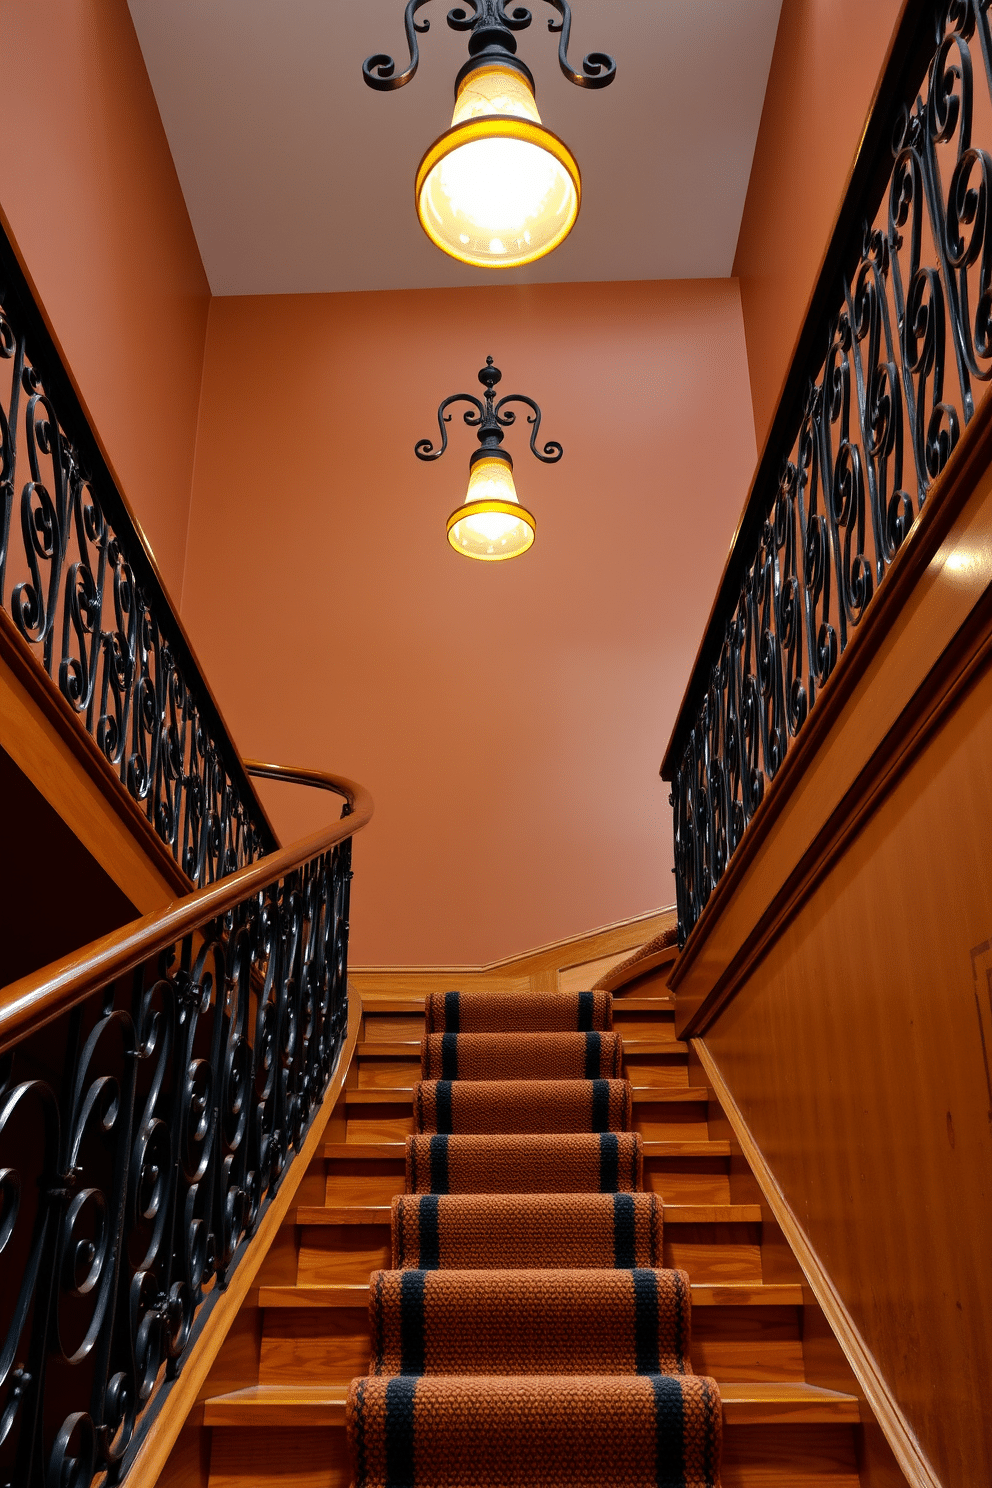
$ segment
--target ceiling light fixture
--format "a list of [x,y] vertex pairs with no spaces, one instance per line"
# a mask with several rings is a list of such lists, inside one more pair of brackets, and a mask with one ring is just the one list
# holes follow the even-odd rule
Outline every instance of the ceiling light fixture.
[[[453,124],[428,148],[417,171],[415,189],[416,211],[426,233],[440,249],[462,262],[485,268],[507,268],[529,263],[553,251],[571,231],[582,199],[579,167],[567,146],[543,125],[536,105],[533,75],[516,53],[515,33],[531,26],[532,12],[519,5],[507,11],[503,0],[467,0],[446,15],[450,29],[469,32],[469,58],[456,76]],[[578,86],[597,89],[611,84],[617,71],[613,57],[600,52],[585,56],[581,73],[572,68],[567,56],[571,17],[568,0],[546,0],[562,19],[547,21],[550,32],[559,33],[559,63],[566,78]],[[411,62],[398,76],[392,57],[375,54],[363,63],[363,75],[368,86],[386,92],[403,86],[415,76],[420,61],[416,36],[429,30],[430,21],[416,22],[415,15],[428,0],[408,0],[404,18]]]
[[507,395],[495,403],[493,389],[503,376],[490,355],[478,376],[485,390],[484,401],[468,393],[453,394],[441,402],[437,413],[441,442],[437,449],[429,439],[421,439],[415,446],[415,456],[424,461],[438,460],[447,448],[447,427],[452,415],[446,411],[453,403],[466,402],[472,406],[464,413],[464,423],[477,429],[480,448],[471,455],[469,484],[465,503],[448,517],[447,536],[450,544],[459,554],[493,563],[518,556],[530,549],[536,534],[536,518],[518,502],[512,475],[513,463],[509,454],[501,449],[504,429],[514,423],[517,415],[506,407],[513,402],[524,404],[531,410],[527,420],[531,425],[530,449],[542,463],[557,463],[564,453],[561,443],[547,442],[540,451],[536,444],[542,413],[535,401],[523,395]]

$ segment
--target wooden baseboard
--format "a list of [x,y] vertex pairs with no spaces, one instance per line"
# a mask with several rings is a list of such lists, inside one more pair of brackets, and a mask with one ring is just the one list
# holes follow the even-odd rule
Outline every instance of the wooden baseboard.
[[911,1427],[892,1394],[872,1354],[783,1193],[708,1049],[700,1037],[690,1041],[715,1095],[732,1129],[765,1199],[805,1275],[809,1285],[845,1355],[870,1408],[908,1482],[915,1488],[944,1488],[922,1452]]
[[379,979],[428,980],[432,978],[459,979],[528,977],[534,974],[564,970],[614,956],[626,955],[658,934],[676,914],[674,907],[664,907],[488,963],[475,965],[349,966],[349,976],[367,989],[370,983]]
[[324,1141],[325,1128],[345,1082],[357,1045],[363,1010],[360,996],[349,987],[348,1026],[344,1046],[319,1111],[315,1115],[295,1163],[269,1206],[249,1248],[213,1310],[202,1335],[152,1425],[131,1466],[129,1477],[143,1488],[154,1487],[191,1412],[195,1410],[199,1392],[277,1234],[290,1209],[303,1176]]

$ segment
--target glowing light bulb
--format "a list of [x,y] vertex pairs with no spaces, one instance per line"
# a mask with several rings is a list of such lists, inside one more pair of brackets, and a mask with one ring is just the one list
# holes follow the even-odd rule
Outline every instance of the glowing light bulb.
[[448,540],[457,552],[486,561],[500,561],[520,555],[533,544],[537,524],[531,513],[521,506],[516,495],[511,468],[504,458],[488,457],[477,461],[472,467],[466,501],[448,520]]
[[567,236],[578,214],[582,187],[577,165],[566,145],[542,125],[533,94],[524,76],[507,67],[488,64],[467,75],[458,92],[451,128],[428,149],[416,176],[417,213],[426,232],[441,249],[461,261],[483,267],[510,267],[528,263],[549,253]]

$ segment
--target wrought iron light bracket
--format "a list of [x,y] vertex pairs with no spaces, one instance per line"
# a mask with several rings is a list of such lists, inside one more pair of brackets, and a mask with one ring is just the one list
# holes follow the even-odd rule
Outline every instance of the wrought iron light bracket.
[[[506,9],[505,0],[463,0],[463,5],[451,9],[447,15],[447,24],[452,30],[470,33],[468,45],[469,56],[455,80],[455,94],[468,72],[489,63],[520,72],[533,91],[534,80],[529,68],[516,54],[517,45],[514,33],[528,29],[533,20],[532,12],[522,5]],[[604,52],[591,52],[583,60],[581,70],[576,70],[568,59],[571,13],[568,0],[544,0],[557,12],[560,19],[548,18],[548,30],[559,36],[558,58],[561,71],[569,81],[579,87],[598,89],[608,86],[616,75],[616,60]],[[395,60],[387,54],[374,54],[365,60],[362,70],[366,85],[380,91],[391,91],[406,85],[416,74],[419,63],[418,35],[430,30],[430,20],[417,23],[416,14],[429,0],[408,0],[404,17],[409,60],[406,70],[397,74]]]
[[505,429],[516,422],[516,413],[507,406],[515,402],[528,408],[527,420],[531,427],[530,448],[536,458],[547,464],[557,463],[563,455],[562,444],[550,440],[540,448],[537,443],[542,413],[535,401],[522,394],[507,395],[497,401],[493,392],[502,375],[490,355],[478,376],[485,390],[484,399],[468,393],[457,393],[443,400],[437,410],[440,444],[436,447],[430,439],[420,439],[414,447],[417,458],[427,462],[439,459],[447,448],[451,406],[462,402],[469,405],[463,415],[465,423],[477,431],[479,446],[470,457],[468,490],[465,502],[447,518],[447,537],[452,549],[465,556],[495,563],[526,553],[535,540],[536,517],[519,503],[513,484],[511,455],[501,447]]
[[463,415],[465,424],[476,429],[480,447],[470,456],[470,468],[481,459],[498,459],[512,468],[513,462],[508,452],[501,449],[505,429],[516,422],[516,414],[506,406],[511,403],[523,404],[531,410],[526,419],[531,426],[530,449],[542,463],[557,463],[563,455],[563,445],[554,441],[545,442],[542,450],[536,445],[542,413],[535,401],[524,395],[507,395],[496,401],[493,390],[503,376],[490,355],[477,376],[485,389],[484,400],[468,393],[453,394],[442,401],[437,412],[441,441],[438,448],[427,438],[417,441],[414,453],[423,461],[436,461],[446,452],[448,441],[447,426],[453,416],[445,410],[460,401],[470,405]]

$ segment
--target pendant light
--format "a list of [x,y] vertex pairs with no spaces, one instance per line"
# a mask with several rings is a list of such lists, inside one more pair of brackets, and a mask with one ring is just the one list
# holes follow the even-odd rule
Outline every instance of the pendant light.
[[[537,108],[533,75],[517,54],[514,33],[531,25],[531,13],[518,5],[507,12],[503,0],[469,0],[446,16],[450,28],[469,32],[469,58],[456,77],[452,126],[431,145],[422,158],[415,180],[415,203],[420,223],[433,242],[452,257],[477,267],[508,268],[529,263],[553,251],[571,231],[582,199],[580,170],[568,146],[543,125]],[[567,60],[571,16],[567,0],[547,0],[562,18],[559,23],[549,20],[549,30],[560,33],[559,62],[564,75],[579,87],[602,88],[614,81],[616,62],[606,54],[590,53],[577,73]],[[428,0],[408,0],[405,19],[411,64],[397,77],[393,59],[380,53],[366,59],[362,72],[368,86],[385,91],[401,87],[415,76],[419,61],[416,35],[429,29],[429,21],[416,23],[415,14]]]
[[470,404],[463,421],[478,430],[479,447],[470,457],[468,490],[464,504],[453,512],[447,522],[447,540],[457,553],[483,561],[496,562],[519,556],[531,547],[536,537],[536,519],[518,500],[513,479],[513,463],[509,453],[501,449],[505,428],[516,422],[516,414],[506,406],[518,402],[531,410],[527,420],[532,425],[530,448],[542,463],[557,463],[564,452],[560,443],[547,442],[540,451],[536,444],[542,411],[532,399],[523,395],[508,395],[495,402],[493,390],[503,376],[490,355],[478,376],[485,389],[484,400],[467,393],[453,394],[441,402],[437,413],[441,442],[437,449],[428,438],[415,444],[415,455],[424,462],[438,459],[447,449],[447,426],[452,416],[446,410],[457,401]]

